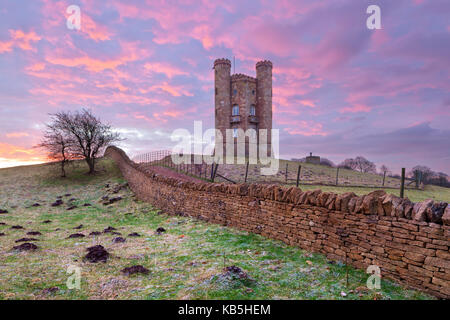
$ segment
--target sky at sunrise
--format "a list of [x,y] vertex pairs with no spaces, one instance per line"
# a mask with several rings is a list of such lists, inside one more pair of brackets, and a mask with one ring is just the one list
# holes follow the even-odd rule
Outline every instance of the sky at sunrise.
[[[419,163],[450,175],[450,0],[300,0],[220,1],[198,0],[165,1],[149,0],[68,1],[0,0],[0,167],[46,161],[44,150],[33,148],[39,141],[49,113],[88,107],[103,120],[109,123],[127,139],[119,144],[130,155],[170,148],[177,143],[169,139],[174,129],[185,128],[193,133],[194,120],[202,120],[204,129],[214,128],[214,86],[213,61],[218,58],[236,59],[235,72],[255,76],[255,63],[265,59],[273,61],[273,127],[280,130],[280,158],[303,157],[312,152],[338,163],[346,158],[362,155],[376,163],[378,167],[385,164],[398,173],[401,167],[409,169]],[[370,30],[366,27],[367,7],[372,4],[380,6],[382,30]],[[70,30],[66,25],[67,18],[66,7],[77,4],[81,9],[81,30]]]

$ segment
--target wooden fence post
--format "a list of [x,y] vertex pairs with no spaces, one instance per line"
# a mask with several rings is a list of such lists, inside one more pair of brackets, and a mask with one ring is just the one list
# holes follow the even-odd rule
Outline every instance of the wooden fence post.
[[286,163],[285,179],[286,184],[288,180],[288,163]]
[[401,180],[400,193],[400,198],[404,198],[404,191],[405,175],[405,168],[402,168]]
[[336,187],[338,184],[339,171],[339,167],[337,167],[336,178]]
[[214,167],[214,163],[213,161],[211,168],[210,180],[213,182]]
[[416,189],[420,188],[419,187],[419,172],[417,171],[415,171],[415,179]]
[[217,163],[214,170],[212,180],[213,183],[217,172],[217,171],[219,164]]
[[247,161],[246,167],[245,178],[244,182],[246,183],[247,182],[248,172],[249,165],[249,161]]
[[297,175],[296,185],[298,188],[299,184],[300,178],[301,169],[301,165],[299,165]]
[[385,182],[386,170],[385,172],[384,170],[383,179],[382,185],[384,188]]

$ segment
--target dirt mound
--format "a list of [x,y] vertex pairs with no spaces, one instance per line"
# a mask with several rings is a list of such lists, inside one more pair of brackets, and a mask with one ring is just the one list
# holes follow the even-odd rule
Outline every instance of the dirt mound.
[[42,290],[42,294],[48,295],[51,294],[55,293],[59,291],[59,288],[57,287],[49,287],[51,288],[47,288]]
[[29,231],[31,232],[27,232],[27,235],[43,235],[38,231]]
[[102,234],[103,233],[96,231],[94,231],[90,233],[89,236],[97,236]]
[[92,206],[90,203],[85,203],[83,206],[85,207]]
[[144,274],[148,274],[149,272],[149,270],[141,265],[136,265],[134,266],[125,268],[120,271],[125,275],[131,275],[139,273]]
[[126,241],[126,239],[121,237],[117,237],[112,240],[114,244],[115,243],[122,243]]
[[65,210],[69,211],[77,208],[78,207],[74,205],[69,207]]
[[83,224],[81,224],[78,226],[73,228],[76,229],[82,229],[84,227]]
[[57,207],[63,204],[64,202],[60,199],[57,200],[53,203],[50,205],[53,207]]
[[42,206],[38,203],[34,203],[33,205],[32,203],[32,207],[37,207]]
[[116,228],[109,226],[102,231],[105,233],[111,233],[113,231],[117,230]]
[[167,231],[162,227],[158,227],[156,230],[157,234],[161,234]]
[[215,275],[209,280],[213,286],[220,290],[241,289],[246,289],[252,287],[256,285],[256,281],[249,277],[249,275],[240,268],[236,266],[232,265],[224,268],[222,273]]
[[53,222],[50,220],[46,220],[41,223],[47,224]]
[[0,233],[0,236],[5,236],[5,233]]
[[13,249],[13,250],[24,251],[33,251],[39,248],[34,244],[32,243],[24,243],[18,246],[14,246]]
[[38,239],[32,238],[22,238],[14,241],[17,243],[22,242],[36,241],[40,241]]
[[8,212],[8,210],[4,209],[0,209],[0,214],[7,214]]
[[71,238],[81,238],[85,237],[85,235],[80,233],[74,233],[76,234],[71,234],[68,238],[68,239]]
[[142,235],[138,234],[140,233],[134,232],[127,235],[130,237],[139,237]]
[[10,228],[12,229],[23,229],[23,227],[19,225],[15,225]]
[[84,260],[87,260],[92,263],[102,262],[106,263],[107,260],[109,256],[109,254],[102,245],[97,245],[87,248],[88,253],[84,258]]
[[105,202],[104,200],[103,205],[107,205],[112,204],[119,201],[123,199],[122,197],[118,196],[119,197],[115,197],[108,199],[108,197],[106,197]]
[[6,223],[2,222],[0,222],[0,225],[6,225]]
[[241,279],[247,279],[249,278],[247,273],[245,273],[242,269],[238,267],[233,265],[234,266],[229,266],[224,268],[223,270],[225,275],[230,275],[239,277]]

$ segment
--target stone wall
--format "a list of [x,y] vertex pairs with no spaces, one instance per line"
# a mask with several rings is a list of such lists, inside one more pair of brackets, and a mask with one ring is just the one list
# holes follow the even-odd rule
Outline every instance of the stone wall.
[[370,265],[379,265],[382,275],[441,298],[450,298],[450,256],[449,252],[450,238],[450,207],[445,203],[436,203],[430,200],[414,204],[408,200],[385,194],[383,191],[376,191],[364,196],[357,196],[351,192],[339,195],[318,190],[303,192],[297,187],[285,188],[275,185],[242,184],[234,185],[211,183],[180,182],[176,179],[157,175],[149,169],[144,169],[130,160],[122,150],[111,146],[104,154],[114,159],[132,189],[139,198],[152,204],[168,214],[187,216],[251,232],[308,250],[325,254],[329,259],[343,261],[347,255],[349,264],[364,269]]

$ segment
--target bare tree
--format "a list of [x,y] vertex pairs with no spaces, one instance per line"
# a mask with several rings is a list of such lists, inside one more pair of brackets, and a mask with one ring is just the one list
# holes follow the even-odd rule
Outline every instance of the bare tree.
[[421,165],[414,166],[408,175],[413,178],[418,178],[421,182],[425,183],[429,183],[429,180],[436,174],[429,167]]
[[429,183],[432,184],[445,187],[450,187],[450,183],[449,176],[445,173],[441,172],[437,172],[430,178],[428,180]]
[[391,173],[390,169],[385,165],[383,164],[380,168],[380,173],[383,174],[389,175],[387,174]]
[[360,172],[369,173],[376,173],[376,165],[372,162],[361,156],[359,156],[354,159],[354,160],[356,164],[356,169],[360,171]]
[[70,112],[59,112],[52,115],[53,119],[53,124],[55,128],[62,132],[74,142],[70,147],[71,152],[78,157],[85,160],[89,167],[89,174],[93,174],[95,171],[95,166],[96,160],[105,149],[114,142],[122,140],[119,134],[112,131],[110,125],[102,123],[99,118],[95,117],[90,110],[86,109],[72,113]]
[[341,168],[345,169],[356,170],[357,165],[356,164],[355,160],[351,158],[347,159],[346,159],[339,164],[338,167]]
[[340,168],[344,168],[353,170],[357,170],[361,172],[368,173],[376,173],[376,167],[374,163],[361,156],[357,156],[359,157],[346,159],[344,161],[340,163],[338,167]]
[[66,136],[59,130],[53,124],[55,123],[47,125],[47,129],[40,144],[35,147],[47,149],[48,155],[48,159],[60,162],[61,166],[61,176],[66,178],[65,165],[68,161],[76,158],[76,155],[72,153],[71,147],[73,147],[73,140]]

